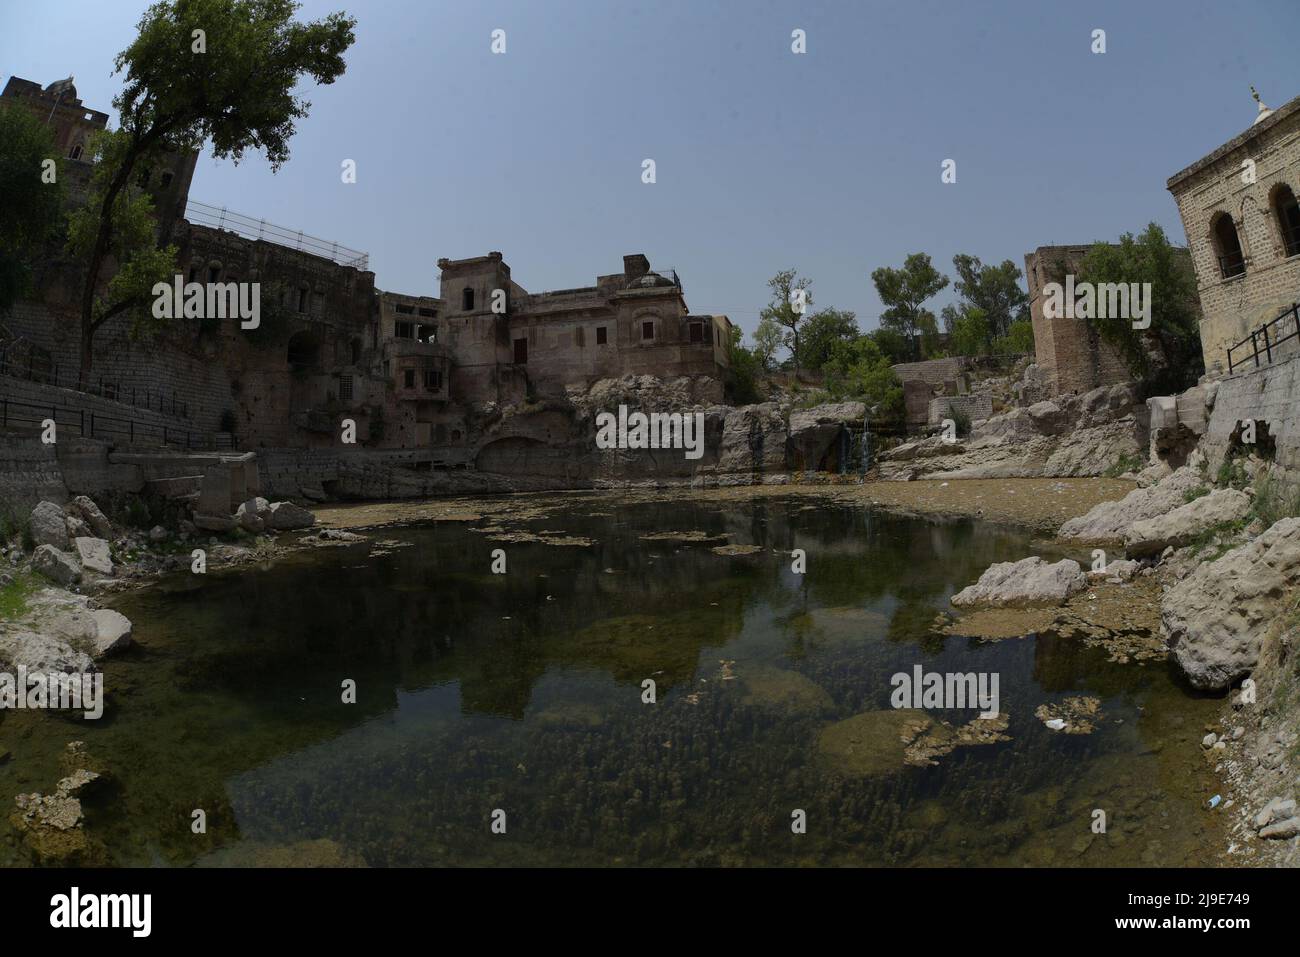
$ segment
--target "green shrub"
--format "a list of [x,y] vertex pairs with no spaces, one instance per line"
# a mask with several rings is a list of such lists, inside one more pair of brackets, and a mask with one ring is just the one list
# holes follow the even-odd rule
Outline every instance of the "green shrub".
[[1258,476],[1255,485],[1255,495],[1251,506],[1250,517],[1261,521],[1265,528],[1270,527],[1279,520],[1289,517],[1300,517],[1300,488],[1266,471]]
[[1243,462],[1239,457],[1229,456],[1224,459],[1219,468],[1215,478],[1215,485],[1220,488],[1244,489],[1249,483],[1249,478],[1245,470]]
[[1146,464],[1145,458],[1138,453],[1122,453],[1104,473],[1106,477],[1116,478],[1127,473],[1140,471]]
[[1194,501],[1209,494],[1210,490],[1206,485],[1199,485],[1185,491],[1183,496],[1184,502],[1189,503]]

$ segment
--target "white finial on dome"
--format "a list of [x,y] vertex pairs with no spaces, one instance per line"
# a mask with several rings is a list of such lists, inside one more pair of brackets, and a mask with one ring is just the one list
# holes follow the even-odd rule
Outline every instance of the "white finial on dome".
[[1264,104],[1255,88],[1251,84],[1251,89],[1254,100],[1258,103],[1258,113],[1252,124],[1252,126],[1257,124],[1269,116],[1274,112]]

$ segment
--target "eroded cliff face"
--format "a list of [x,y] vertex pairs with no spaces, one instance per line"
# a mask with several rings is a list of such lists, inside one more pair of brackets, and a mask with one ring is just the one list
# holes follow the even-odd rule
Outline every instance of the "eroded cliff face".
[[973,425],[970,436],[950,441],[939,435],[904,444],[880,456],[880,477],[885,480],[998,478],[1003,477],[1082,477],[1102,475],[1123,457],[1145,456],[1148,445],[1148,414],[1135,383],[1103,386],[1081,395],[1066,395],[1008,411]]
[[[483,411],[477,422],[479,439],[472,463],[484,475],[548,477],[569,487],[632,486],[665,483],[742,484],[787,482],[792,471],[838,469],[847,462],[852,428],[860,429],[867,409],[859,402],[834,403],[802,411],[774,402],[738,407],[721,405],[721,384],[704,376],[663,380],[647,375],[597,381],[590,389],[571,389],[565,397]],[[615,430],[616,443],[597,441],[603,414],[624,427],[638,413],[650,421],[652,438],[645,442],[621,429]],[[685,438],[666,441],[653,427],[666,416],[674,419],[672,436],[680,436],[681,423],[689,416]]]

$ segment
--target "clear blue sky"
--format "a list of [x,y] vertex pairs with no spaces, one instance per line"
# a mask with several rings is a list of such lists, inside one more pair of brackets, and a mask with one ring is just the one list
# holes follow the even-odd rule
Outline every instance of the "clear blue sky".
[[[590,284],[598,273],[618,272],[623,253],[645,252],[654,264],[679,270],[692,311],[728,314],[750,332],[768,295],[766,278],[789,266],[812,278],[814,304],[855,310],[864,329],[874,328],[880,305],[869,278],[871,270],[923,250],[949,275],[955,252],[1018,263],[1036,245],[1111,239],[1155,219],[1177,243],[1186,239],[1164,180],[1251,124],[1251,82],[1274,108],[1300,93],[1300,5],[1294,0],[1126,0],[1117,3],[813,0],[521,0],[507,3],[459,0],[308,0],[300,18],[345,8],[359,20],[346,74],[331,86],[305,90],[314,107],[292,142],[292,159],[275,176],[259,157],[238,165],[201,158],[191,196],[367,251],[381,289],[436,295],[437,260],[502,250],[516,280],[532,292]],[[144,0],[0,1],[0,71],[45,83],[74,73],[83,102],[108,113],[122,78],[111,75],[113,56],[130,42]],[[359,164],[356,185],[339,182],[344,158]],[[957,184],[941,184],[940,163],[957,160]],[[506,30],[507,54],[490,53],[490,32]],[[1094,28],[1107,31],[1107,53],[1089,52]],[[657,161],[657,184],[640,182],[644,158]],[[795,27],[807,31],[807,54],[789,50]]]

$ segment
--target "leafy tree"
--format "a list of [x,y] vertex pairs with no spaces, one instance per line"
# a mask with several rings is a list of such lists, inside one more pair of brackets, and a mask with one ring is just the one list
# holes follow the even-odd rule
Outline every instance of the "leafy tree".
[[[175,270],[176,246],[169,245],[159,248],[156,243],[156,224],[152,199],[147,193],[129,184],[117,191],[110,206],[103,205],[114,175],[130,145],[128,134],[119,130],[98,132],[88,141],[87,150],[94,166],[89,185],[87,203],[74,209],[69,215],[67,249],[76,258],[88,257],[95,247],[100,227],[100,211],[107,209],[114,223],[103,251],[118,265],[102,294],[96,295],[88,333],[90,337],[108,320],[121,313],[131,315],[133,335],[158,323],[145,306],[152,300],[151,290],[156,282],[171,280]],[[85,337],[88,328],[83,323],[83,353],[81,387],[85,387],[90,367],[86,361],[88,342]]]
[[753,335],[754,345],[753,353],[763,371],[770,372],[775,368],[775,352],[784,344],[785,334],[780,326],[771,316],[764,316],[760,320]]
[[[811,280],[807,278],[797,278],[796,270],[781,270],[767,282],[772,292],[772,301],[760,312],[760,327],[765,319],[785,329],[783,344],[791,351],[796,377],[799,371],[800,345],[800,325],[813,301],[810,290]],[[798,293],[802,293],[802,310],[794,301]]]
[[1096,243],[1079,264],[1077,282],[1106,283],[1151,283],[1150,326],[1146,330],[1134,329],[1131,321],[1120,319],[1098,320],[1095,325],[1102,339],[1114,345],[1125,360],[1131,374],[1160,391],[1178,392],[1194,384],[1204,370],[1199,333],[1199,302],[1191,261],[1181,250],[1171,244],[1158,224],[1151,222],[1141,234],[1124,233],[1118,244]]
[[970,356],[986,354],[990,346],[989,328],[990,324],[987,315],[983,309],[965,302],[959,307],[945,307],[945,319],[950,318],[947,311],[952,310],[952,321],[948,326],[950,351],[953,355]]
[[[81,314],[81,384],[84,389],[92,367],[94,333],[110,316],[142,306],[136,298],[141,275],[159,262],[144,256],[137,243],[124,240],[122,234],[138,240],[138,218],[143,208],[128,195],[133,172],[173,154],[196,150],[209,140],[213,157],[240,160],[249,149],[261,150],[275,171],[287,160],[296,120],[306,116],[311,104],[293,92],[304,73],[322,85],[332,83],[345,69],[343,54],[354,41],[354,20],[339,12],[306,24],[292,20],[299,5],[291,0],[165,0],[148,7],[140,21],[138,38],[115,59],[116,72],[126,71],[124,90],[113,101],[120,114],[120,129],[102,147],[102,160],[110,164],[98,176],[100,185],[92,195],[93,221],[78,226],[77,247],[84,250],[85,270]],[[100,295],[104,267],[114,249],[133,250],[130,259],[140,258],[134,274]]]
[[894,329],[886,328],[879,328],[868,334],[882,354],[888,357],[892,364],[907,362],[912,359],[912,347],[906,336]]
[[[994,339],[1006,335],[1012,323],[1028,317],[1028,295],[1020,286],[1021,270],[1010,260],[1005,260],[998,266],[984,265],[978,257],[958,253],[952,261],[958,277],[954,282],[954,288],[965,304],[982,310],[987,320],[988,328],[986,346],[990,346]],[[946,307],[944,314],[946,319],[950,313]]]
[[837,399],[862,399],[872,410],[872,416],[879,419],[901,420],[903,412],[903,392],[901,384],[890,366],[890,358],[882,352],[872,336],[861,335],[853,339],[839,341],[834,345],[831,356],[824,367],[827,390]]
[[995,353],[1000,355],[1021,354],[1033,354],[1035,350],[1035,343],[1032,325],[1030,319],[1021,319],[1011,324],[1006,335],[995,340],[993,346]]
[[742,331],[738,326],[732,326],[730,331],[729,354],[729,374],[728,389],[733,402],[741,405],[755,403],[761,401],[757,386],[757,380],[762,371],[762,365],[755,353],[742,345]]
[[836,344],[857,338],[859,334],[855,312],[828,307],[809,316],[803,329],[798,365],[813,371],[821,370],[829,360]]
[[948,285],[949,279],[934,268],[927,253],[914,253],[907,257],[902,268],[881,267],[872,272],[872,279],[881,300],[886,306],[880,317],[882,327],[898,331],[909,340],[911,356],[919,359],[921,352],[917,342],[918,337],[926,336],[932,340],[938,328],[933,312],[923,307],[923,303]]
[[[14,302],[31,289],[32,262],[46,241],[53,237],[60,226],[63,196],[63,166],[56,150],[52,132],[24,107],[0,105],[0,217],[0,314],[8,312]],[[53,160],[53,182],[43,182],[46,160]]]

